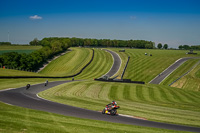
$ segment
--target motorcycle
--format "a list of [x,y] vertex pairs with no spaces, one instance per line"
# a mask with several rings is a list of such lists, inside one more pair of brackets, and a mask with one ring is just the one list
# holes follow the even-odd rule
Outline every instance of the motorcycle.
[[120,106],[113,105],[115,106],[110,105],[106,105],[106,107],[102,110],[102,114],[106,114],[114,116],[115,115],[117,115],[117,109],[121,108],[120,107]]

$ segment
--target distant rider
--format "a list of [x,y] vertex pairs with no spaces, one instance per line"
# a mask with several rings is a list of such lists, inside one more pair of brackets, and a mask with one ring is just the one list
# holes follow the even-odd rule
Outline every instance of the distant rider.
[[48,84],[48,80],[46,80],[45,85],[46,87]]
[[26,90],[30,88],[30,84],[27,84],[26,86]]

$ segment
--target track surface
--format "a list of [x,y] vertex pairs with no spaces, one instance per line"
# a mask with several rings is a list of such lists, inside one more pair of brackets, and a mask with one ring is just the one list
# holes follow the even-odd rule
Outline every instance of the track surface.
[[186,61],[195,57],[185,57],[187,58],[182,58],[178,60],[173,64],[165,70],[151,81],[148,83],[155,84],[159,84],[167,77],[175,70]]
[[[49,86],[44,86],[44,84],[31,85],[31,87],[27,90],[23,87],[15,89],[7,90],[0,91],[0,101],[10,104],[27,108],[33,109],[50,112],[64,115],[69,116],[98,120],[106,121],[110,122],[126,124],[142,126],[160,128],[176,130],[185,131],[200,132],[200,128],[196,127],[193,127],[178,125],[163,123],[156,122],[134,118],[127,117],[121,116],[114,116],[104,115],[99,112],[95,111],[88,110],[80,108],[62,104],[42,99],[37,96],[37,93],[61,84],[71,82],[73,81],[57,81],[55,82],[51,82],[47,85]],[[103,106],[99,108],[103,109]]]
[[106,76],[111,77],[116,73],[117,73],[120,68],[121,64],[121,60],[118,54],[110,50],[104,49],[111,54],[113,58],[114,62],[110,70],[107,74],[104,75],[108,75]]
[[[39,84],[31,86],[27,91],[24,86],[23,87],[15,89],[2,91],[0,93],[0,101],[10,104],[27,108],[33,109],[50,112],[64,115],[69,116],[98,120],[106,121],[110,122],[128,124],[142,126],[160,128],[176,130],[185,131],[200,132],[200,128],[177,125],[156,122],[144,120],[133,118],[121,116],[116,116],[104,115],[100,113],[102,112],[93,111],[80,108],[66,105],[58,103],[53,102],[39,98],[36,94],[40,92],[58,85],[69,82],[73,82],[71,81],[58,81],[56,82],[51,82],[47,85],[49,86],[44,86],[44,84]],[[103,109],[103,106],[99,108]]]

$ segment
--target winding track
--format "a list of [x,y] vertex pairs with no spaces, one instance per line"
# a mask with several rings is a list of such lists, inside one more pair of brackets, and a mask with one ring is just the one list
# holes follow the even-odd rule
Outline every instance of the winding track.
[[107,74],[104,75],[107,75],[109,77],[111,77],[116,73],[119,71],[121,64],[121,60],[118,54],[110,50],[105,49],[105,51],[109,52],[112,56],[114,61],[114,62],[110,70]]
[[163,123],[156,122],[127,117],[121,116],[115,116],[103,115],[99,112],[80,108],[62,104],[42,99],[37,96],[37,93],[61,84],[71,82],[73,81],[57,81],[55,82],[50,82],[47,87],[43,85],[45,84],[41,84],[33,85],[27,90],[23,87],[15,89],[7,90],[0,91],[0,101],[10,104],[27,108],[33,109],[50,112],[64,115],[68,116],[72,116],[82,118],[83,118],[106,121],[110,122],[127,124],[134,125],[150,127],[160,128],[176,130],[185,131],[200,132],[200,128],[196,127],[193,127],[178,125]]
[[149,83],[154,84],[159,84],[167,77],[175,70],[181,65],[185,62],[190,59],[191,59],[196,57],[184,57],[186,58],[182,58],[178,60],[173,64],[166,69],[160,74],[154,78],[154,79],[149,82]]

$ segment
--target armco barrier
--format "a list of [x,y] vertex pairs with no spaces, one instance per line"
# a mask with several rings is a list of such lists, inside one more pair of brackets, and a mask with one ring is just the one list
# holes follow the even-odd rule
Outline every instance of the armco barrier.
[[130,61],[130,56],[128,56],[128,59],[124,68],[123,72],[121,76],[121,78],[122,80],[125,73],[126,69],[128,65],[129,59]]
[[93,54],[92,52],[92,57],[90,61],[77,73],[73,75],[65,76],[58,77],[46,76],[0,76],[0,78],[69,78],[74,77],[80,74],[93,60],[94,56],[94,51],[92,48]]
[[109,79],[107,80],[103,79],[99,78],[101,79],[95,79],[93,80],[99,81],[110,82],[114,82],[127,83],[132,83],[141,84],[145,84],[145,82],[141,81],[132,81],[129,79],[117,80],[119,79]]

